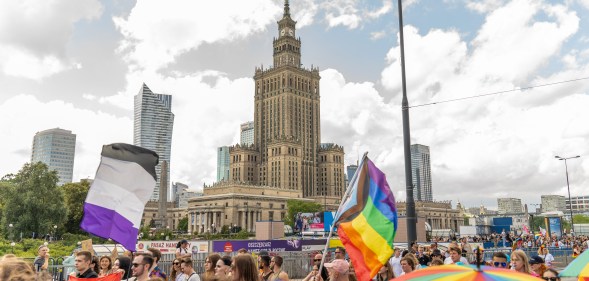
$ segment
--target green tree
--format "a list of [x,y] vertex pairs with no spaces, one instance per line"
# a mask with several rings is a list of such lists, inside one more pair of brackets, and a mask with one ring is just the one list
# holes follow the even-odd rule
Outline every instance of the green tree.
[[539,231],[539,227],[545,228],[544,219],[544,217],[542,216],[534,216],[530,218],[530,231],[534,232],[538,232]]
[[299,213],[311,213],[321,211],[323,207],[319,203],[313,202],[307,202],[294,199],[290,199],[292,200],[287,200],[287,212],[285,220],[284,218],[284,223],[294,228],[294,222],[295,216]]
[[182,233],[186,233],[188,229],[188,217],[183,217],[185,218],[180,219],[178,223],[178,230],[184,232]]
[[62,191],[57,187],[58,176],[56,171],[49,171],[48,166],[40,161],[36,163],[26,163],[17,174],[10,178],[5,177],[2,179],[11,184],[4,186],[4,214],[2,220],[2,225],[14,224],[14,233],[22,233],[28,238],[33,232],[39,235],[43,235],[54,231],[53,226],[61,227],[66,220],[67,210],[64,204]]
[[577,214],[572,217],[574,218],[573,220],[575,224],[585,224],[589,223],[589,216],[581,214]]
[[83,181],[79,183],[68,183],[64,184],[61,188],[63,192],[65,205],[67,209],[67,218],[64,227],[66,232],[73,233],[83,233],[79,226],[83,216],[83,206],[90,187],[89,181]]

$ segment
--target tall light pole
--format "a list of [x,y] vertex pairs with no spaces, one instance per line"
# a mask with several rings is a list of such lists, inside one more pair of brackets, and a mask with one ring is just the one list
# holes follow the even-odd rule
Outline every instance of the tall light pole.
[[560,160],[564,160],[565,166],[566,178],[567,182],[567,186],[569,201],[569,207],[571,219],[570,218],[571,224],[571,229],[573,232],[574,233],[575,232],[574,227],[573,215],[572,206],[572,202],[570,192],[569,180],[568,175],[568,166],[566,161],[569,159],[577,158],[581,157],[578,155],[577,156],[569,157],[565,157],[555,156],[556,159]]
[[405,66],[404,43],[402,8],[401,0],[398,0],[399,29],[400,47],[400,56],[402,80],[402,113],[403,129],[404,151],[405,170],[406,192],[406,220],[408,245],[417,240],[417,221],[413,191],[412,173],[411,168],[410,136],[409,113],[409,108],[407,96],[406,83]]

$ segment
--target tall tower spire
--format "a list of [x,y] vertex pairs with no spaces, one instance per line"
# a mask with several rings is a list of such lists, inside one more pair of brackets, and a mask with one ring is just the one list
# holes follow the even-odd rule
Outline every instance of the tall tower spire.
[[288,0],[285,0],[284,5],[284,12],[283,17],[290,17],[290,13],[289,2]]

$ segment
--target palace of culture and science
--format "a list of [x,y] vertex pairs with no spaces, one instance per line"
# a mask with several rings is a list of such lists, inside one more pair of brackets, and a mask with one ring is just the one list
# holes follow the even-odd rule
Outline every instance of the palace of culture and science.
[[317,202],[331,210],[335,210],[345,191],[344,158],[343,146],[321,143],[320,118],[320,77],[318,68],[304,69],[301,63],[301,39],[296,37],[296,22],[291,18],[288,1],[285,1],[283,17],[278,23],[278,38],[273,39],[273,66],[266,69],[262,67],[255,69],[254,107],[254,144],[249,146],[240,144],[230,147],[230,163],[229,180],[219,182],[203,188],[204,196],[190,199],[188,209],[189,233],[211,231],[211,227],[218,231],[222,226],[237,226],[254,232],[256,221],[284,221],[287,211],[286,202],[290,199]]

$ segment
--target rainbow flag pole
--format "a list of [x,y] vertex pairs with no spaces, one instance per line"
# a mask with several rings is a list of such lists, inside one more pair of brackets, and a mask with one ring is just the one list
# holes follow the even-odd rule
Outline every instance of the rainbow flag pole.
[[[374,164],[365,153],[356,173],[349,184],[342,201],[336,213],[333,224],[330,228],[329,239],[335,226],[338,234],[354,266],[356,274],[359,280],[370,280],[376,275],[378,271],[392,256],[394,247],[393,243],[397,227],[397,213],[394,197],[386,180],[386,176]],[[322,260],[321,269],[323,264]]]
[[358,173],[360,171],[360,167],[363,167],[365,159],[367,159],[368,152],[365,152],[363,156],[358,169],[354,175],[349,183],[345,193],[339,207],[335,214],[333,223],[331,224],[329,233],[326,242],[322,256],[322,258],[318,272],[322,272],[328,248],[333,232],[338,217],[340,217],[340,211],[342,208],[342,204],[348,200],[352,192],[353,188],[350,187],[357,181]]

